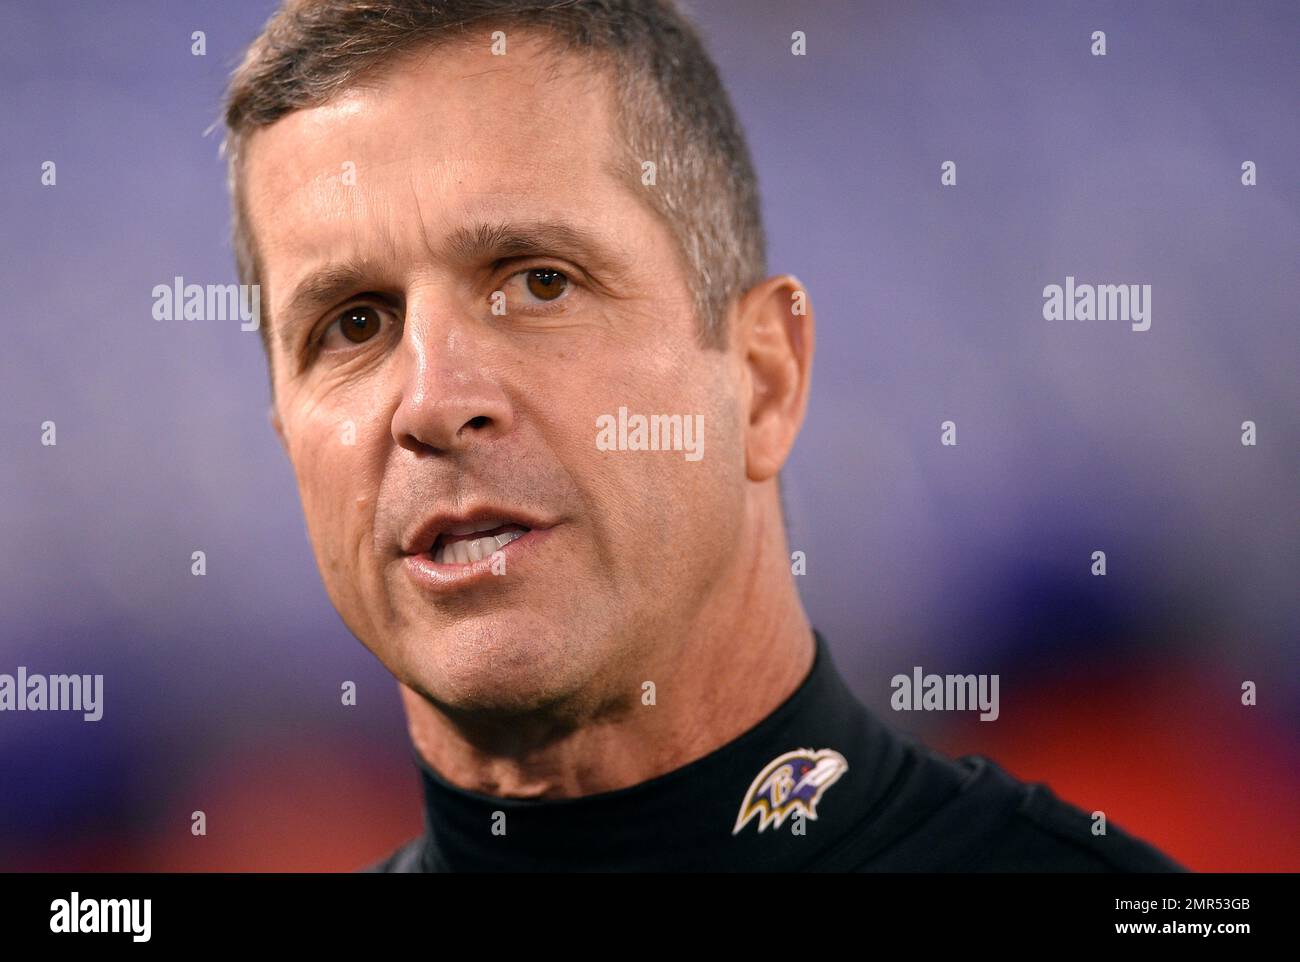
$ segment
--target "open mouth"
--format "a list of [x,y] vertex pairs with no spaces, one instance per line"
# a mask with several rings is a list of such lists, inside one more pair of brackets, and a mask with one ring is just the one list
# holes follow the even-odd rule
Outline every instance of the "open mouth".
[[511,542],[532,530],[522,525],[497,519],[488,519],[483,521],[454,526],[439,534],[427,553],[437,564],[468,564],[488,558]]

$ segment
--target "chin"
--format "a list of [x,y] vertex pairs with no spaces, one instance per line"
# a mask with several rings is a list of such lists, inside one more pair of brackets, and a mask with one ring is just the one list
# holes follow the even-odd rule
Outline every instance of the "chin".
[[412,686],[448,710],[484,714],[529,714],[551,709],[568,701],[582,701],[583,690],[599,672],[600,654],[573,632],[529,618],[498,615],[472,618],[406,639],[402,647],[407,654]]

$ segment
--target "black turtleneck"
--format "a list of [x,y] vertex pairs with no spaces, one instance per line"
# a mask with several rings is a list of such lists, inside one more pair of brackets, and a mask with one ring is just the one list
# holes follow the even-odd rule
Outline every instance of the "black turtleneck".
[[1045,785],[1020,782],[981,755],[949,760],[881,722],[846,688],[821,634],[814,632],[816,652],[813,668],[797,690],[761,722],[727,744],[675,770],[623,789],[570,799],[525,800],[485,796],[454,786],[416,755],[425,797],[425,831],[367,872],[544,871],[1186,871],[1178,864],[1110,822],[1105,835],[1093,835],[1090,815],[1056,797]]

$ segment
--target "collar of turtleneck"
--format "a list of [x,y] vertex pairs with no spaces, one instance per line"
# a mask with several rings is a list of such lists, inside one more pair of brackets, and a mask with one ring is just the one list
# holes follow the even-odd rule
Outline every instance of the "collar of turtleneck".
[[424,871],[731,871],[808,869],[822,864],[850,838],[861,839],[860,825],[902,763],[902,747],[850,692],[833,664],[824,638],[814,630],[816,653],[811,671],[793,694],[754,727],[703,757],[647,781],[618,790],[569,799],[512,799],[479,794],[454,786],[416,755],[425,797],[425,830],[420,859]]

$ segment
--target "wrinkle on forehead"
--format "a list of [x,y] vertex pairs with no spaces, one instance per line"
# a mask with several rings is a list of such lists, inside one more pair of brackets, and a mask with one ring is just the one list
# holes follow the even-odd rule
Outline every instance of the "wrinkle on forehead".
[[[486,69],[474,68],[470,54],[430,63],[437,49],[402,58],[377,81],[344,92],[324,105],[292,113],[248,138],[248,163],[259,175],[246,183],[258,209],[279,209],[290,203],[324,223],[346,220],[369,214],[374,204],[372,181],[391,191],[383,176],[390,166],[404,166],[421,179],[423,190],[445,196],[460,186],[466,193],[487,195],[531,191],[548,175],[573,185],[573,179],[609,173],[611,108],[608,84],[581,72],[582,60],[548,55],[535,58],[512,47],[506,63]],[[468,78],[492,74],[531,89],[548,82],[555,87],[553,105],[530,96],[514,99],[498,88],[484,92]],[[425,96],[424,88],[430,84],[469,84],[464,96]],[[404,105],[403,129],[395,130],[390,106],[395,99]],[[350,159],[358,165],[355,185],[343,183],[343,163]],[[547,128],[547,107],[561,118],[552,131]],[[274,165],[259,163],[268,152],[282,161]],[[268,225],[253,223],[260,237]],[[510,151],[509,163],[502,163],[502,151]],[[493,112],[485,118],[485,105]]]

